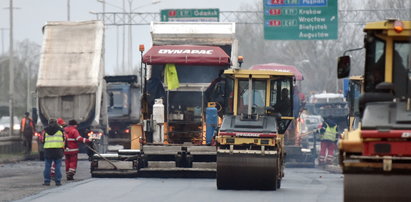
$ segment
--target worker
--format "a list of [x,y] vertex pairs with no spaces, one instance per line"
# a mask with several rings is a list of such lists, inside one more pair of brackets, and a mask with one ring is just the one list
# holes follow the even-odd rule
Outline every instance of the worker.
[[35,129],[33,121],[30,117],[30,113],[29,112],[25,112],[25,116],[21,121],[20,132],[22,135],[23,139],[23,143],[25,150],[26,151],[24,151],[26,155],[30,154],[32,145],[32,139],[35,132]]
[[338,131],[338,127],[336,123],[335,123],[330,119],[326,119],[324,123],[323,122],[323,126],[320,130],[320,135],[321,147],[319,159],[319,164],[322,165],[328,164],[332,164],[332,163],[334,159],[334,150],[336,149],[336,145],[338,138],[339,135],[337,131]]
[[281,91],[281,93],[280,100],[276,103],[274,107],[275,111],[279,112],[282,116],[290,116],[291,111],[291,101],[289,97],[289,91],[287,88],[283,88]]
[[[63,130],[66,125],[65,121],[61,118],[59,118],[57,119],[57,123]],[[51,172],[51,179],[55,179],[55,165],[56,164],[52,163]]]
[[63,131],[55,119],[51,119],[48,122],[48,126],[44,130],[44,139],[42,140],[44,145],[45,168],[43,173],[44,177],[44,181],[43,185],[48,186],[50,185],[51,178],[50,172],[53,161],[55,165],[55,180],[56,186],[60,186],[62,177],[60,167],[61,169],[62,160],[64,153],[64,136]]
[[58,125],[62,128],[66,127],[67,126],[65,121],[63,120],[65,119],[59,118],[57,120]]
[[66,137],[67,144],[64,153],[65,155],[66,173],[67,180],[74,180],[74,176],[76,172],[78,157],[79,148],[78,146],[78,142],[88,143],[92,142],[90,140],[85,138],[81,137],[77,129],[78,123],[74,120],[70,120],[68,126],[64,129]]
[[206,98],[206,102],[214,102],[219,103],[216,105],[220,106],[219,110],[219,114],[221,118],[224,113],[225,105],[225,95],[226,85],[226,81],[224,73],[224,70],[221,70],[217,78],[213,80],[209,86],[204,93]]

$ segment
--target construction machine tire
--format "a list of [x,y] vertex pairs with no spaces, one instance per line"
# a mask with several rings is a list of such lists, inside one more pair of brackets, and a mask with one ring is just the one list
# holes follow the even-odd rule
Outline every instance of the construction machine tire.
[[345,167],[344,166],[345,152],[343,150],[339,150],[338,157],[338,162],[341,168]]
[[281,187],[281,182],[283,175],[282,171],[284,163],[283,158],[277,158],[277,173],[276,171],[277,175],[277,189],[280,189]]
[[239,154],[217,153],[217,189],[239,189],[276,190],[280,185],[278,177],[278,155],[245,154]]
[[277,182],[277,189],[280,189],[281,187],[281,179],[278,179]]

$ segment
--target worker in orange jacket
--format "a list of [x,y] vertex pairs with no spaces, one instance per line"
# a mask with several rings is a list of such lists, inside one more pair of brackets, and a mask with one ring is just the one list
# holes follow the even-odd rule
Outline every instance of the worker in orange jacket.
[[65,153],[65,157],[66,173],[67,180],[74,180],[74,176],[76,172],[77,167],[78,155],[79,149],[78,142],[88,143],[92,142],[90,140],[82,137],[79,133],[77,129],[77,122],[74,120],[70,120],[68,126],[64,128],[65,133],[66,137],[66,147],[64,153]]
[[35,129],[33,121],[29,116],[30,114],[29,112],[25,112],[25,117],[21,120],[20,133],[22,134],[23,138],[23,142],[25,149],[25,154],[30,154],[32,147],[32,139],[35,132]]

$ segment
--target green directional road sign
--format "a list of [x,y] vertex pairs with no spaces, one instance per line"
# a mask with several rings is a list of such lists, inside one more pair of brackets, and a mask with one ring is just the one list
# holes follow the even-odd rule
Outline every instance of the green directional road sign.
[[219,20],[219,9],[164,9],[160,11],[161,17],[161,21],[164,22],[170,21],[181,22],[218,22]]
[[338,39],[338,0],[263,0],[264,8],[264,39],[269,40],[323,40]]

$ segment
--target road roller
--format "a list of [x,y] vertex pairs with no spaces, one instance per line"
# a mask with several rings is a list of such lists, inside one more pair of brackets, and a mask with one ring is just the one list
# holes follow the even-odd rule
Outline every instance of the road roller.
[[281,187],[281,180],[284,175],[283,169],[284,165],[284,133],[290,123],[293,119],[292,112],[293,86],[295,83],[295,78],[292,72],[285,71],[234,69],[229,69],[224,72],[226,79],[225,89],[224,114],[222,124],[216,137],[217,155],[217,167],[216,180],[218,189],[242,189],[275,190]]
[[[350,128],[339,143],[340,161],[344,176],[344,201],[348,202],[359,201],[411,201],[411,195],[409,191],[411,184],[411,78],[411,53],[410,49],[411,35],[411,21],[403,21],[395,19],[391,19],[383,21],[367,23],[364,28],[364,47],[345,51],[344,56],[339,57],[337,71],[339,79],[349,76],[350,70],[350,57],[348,53],[359,50],[365,51],[365,61],[364,74],[362,78],[362,91],[358,101],[358,115],[350,118]],[[360,123],[356,124],[355,118],[360,118]],[[353,123],[358,126],[351,127]]]

